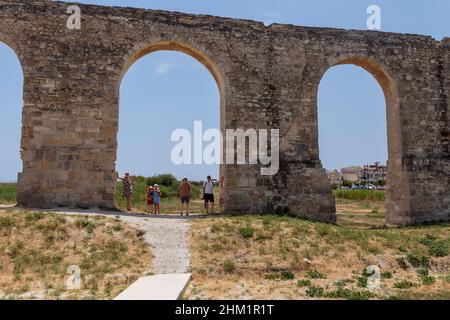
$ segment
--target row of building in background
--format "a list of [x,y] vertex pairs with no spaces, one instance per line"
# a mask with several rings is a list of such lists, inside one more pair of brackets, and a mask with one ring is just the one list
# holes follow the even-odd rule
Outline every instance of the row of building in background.
[[343,168],[340,170],[328,171],[328,176],[331,183],[334,187],[354,187],[362,185],[377,186],[378,189],[383,189],[386,184],[387,174],[387,166],[382,165],[378,162],[373,163],[375,164],[360,166],[354,166]]

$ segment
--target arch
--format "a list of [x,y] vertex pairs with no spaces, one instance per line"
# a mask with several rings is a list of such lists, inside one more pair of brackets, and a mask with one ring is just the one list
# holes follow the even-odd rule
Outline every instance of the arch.
[[12,54],[13,58],[18,64],[20,72],[20,93],[20,97],[21,101],[18,101],[19,105],[18,116],[18,125],[21,125],[17,129],[19,136],[18,140],[19,144],[17,149],[17,153],[20,163],[16,177],[17,177],[17,183],[21,183],[20,182],[21,169],[23,171],[25,167],[23,160],[23,148],[24,140],[23,142],[24,120],[24,115],[23,111],[24,107],[24,102],[25,94],[24,96],[25,76],[22,60],[17,52],[18,51],[13,42],[9,41],[8,42],[9,38],[2,34],[0,34],[0,44],[7,48]]
[[158,41],[151,44],[147,42],[140,43],[134,46],[123,58],[123,65],[121,69],[115,90],[117,99],[119,98],[120,88],[123,78],[131,66],[142,57],[157,51],[177,51],[188,55],[200,62],[212,75],[218,87],[220,96],[220,115],[221,131],[225,130],[226,98],[226,88],[228,88],[226,78],[222,75],[226,74],[221,67],[211,59],[209,54],[193,45],[178,41]]
[[[403,147],[403,138],[401,122],[400,102],[398,88],[396,81],[390,74],[387,67],[376,61],[370,58],[361,56],[349,56],[343,55],[328,60],[329,63],[320,70],[319,76],[319,80],[315,89],[316,95],[316,106],[320,81],[328,70],[335,66],[342,65],[354,65],[363,68],[376,79],[382,90],[385,96],[387,129],[388,151],[387,189],[385,205],[386,209],[386,222],[394,224],[402,219],[398,216],[405,208],[405,200],[409,194],[408,186],[402,173],[402,161],[404,152]],[[316,121],[318,125],[318,117]]]
[[[206,68],[210,74],[214,79],[218,89],[220,97],[220,108],[219,112],[220,116],[219,122],[222,133],[225,127],[226,86],[226,81],[222,74],[224,74],[223,69],[218,66],[205,52],[191,45],[177,41],[160,41],[149,45],[148,43],[140,43],[134,46],[123,58],[124,63],[120,71],[119,78],[115,89],[116,91],[117,105],[120,105],[120,93],[121,85],[126,74],[131,67],[139,60],[145,56],[161,51],[173,51],[182,53],[194,59]],[[223,164],[219,164],[220,177],[225,177],[226,171]],[[118,147],[116,144],[116,159],[117,157]],[[119,116],[119,107],[115,110]],[[118,137],[118,128],[116,128],[116,137]],[[117,121],[117,126],[120,124]]]
[[118,93],[120,90],[120,85],[126,73],[132,65],[142,57],[157,51],[176,51],[184,53],[194,58],[207,68],[214,78],[219,90],[221,103],[221,123],[224,118],[226,102],[226,88],[225,80],[223,76],[224,72],[219,67],[204,51],[198,49],[192,45],[177,41],[160,41],[152,44],[139,44],[133,47],[127,55],[123,58],[124,64],[120,72],[118,83],[116,90]]
[[386,101],[386,105],[388,136],[388,154],[401,157],[403,154],[402,142],[403,142],[401,130],[399,96],[397,84],[393,77],[391,77],[386,67],[377,62],[367,57],[355,56],[342,56],[332,60],[331,63],[321,69],[319,76],[319,81],[315,90],[317,98],[320,81],[328,70],[335,66],[348,64],[352,64],[361,67],[372,75],[377,81],[382,89]]

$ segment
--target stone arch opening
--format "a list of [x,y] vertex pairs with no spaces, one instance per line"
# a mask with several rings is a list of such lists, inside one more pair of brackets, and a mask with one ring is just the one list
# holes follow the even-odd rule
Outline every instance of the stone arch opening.
[[19,182],[21,173],[23,171],[22,150],[22,134],[23,122],[22,117],[24,101],[23,103],[24,74],[21,59],[14,48],[9,41],[3,41],[0,38],[0,62],[2,65],[2,73],[3,77],[0,80],[2,90],[0,90],[0,108],[2,111],[2,116],[0,119],[0,133],[4,138],[0,140],[0,150],[2,150],[2,155],[0,158],[0,181],[3,185],[1,186],[4,195],[3,204],[15,204],[17,201],[17,183]]
[[195,59],[203,65],[211,74],[214,78],[218,87],[220,95],[220,111],[221,125],[224,126],[224,121],[226,102],[226,86],[225,79],[223,76],[224,73],[219,66],[211,59],[207,53],[191,45],[177,41],[162,41],[150,45],[146,44],[139,44],[132,48],[128,54],[124,58],[124,66],[121,71],[119,76],[118,87],[116,88],[116,92],[120,92],[120,85],[124,76],[131,66],[142,57],[158,51],[175,51],[183,53]]
[[[144,59],[149,60],[159,55],[167,55],[178,56],[186,62],[191,59],[195,65],[200,65],[203,73],[207,73],[216,87],[218,95],[218,103],[213,105],[208,106],[217,109],[213,112],[218,112],[218,116],[214,115],[218,120],[218,126],[210,127],[206,123],[202,130],[206,130],[212,128],[217,128],[223,132],[222,127],[225,124],[223,120],[225,112],[225,86],[222,74],[218,67],[204,52],[197,49],[190,45],[171,41],[169,42],[159,42],[149,46],[140,44],[134,47],[131,51],[125,58],[124,66],[120,74],[119,86],[116,91],[121,95],[117,97],[119,104],[124,104],[121,100],[124,94],[120,94],[126,76],[131,67],[135,67],[140,63],[144,62]],[[174,173],[177,177],[181,179],[180,173],[176,169],[176,172],[162,171],[155,172],[151,171],[147,175],[170,173]],[[218,178],[225,175],[222,165],[217,165],[217,167],[211,169],[213,172],[219,168]],[[194,121],[187,123],[183,118],[182,128],[190,129],[193,125]],[[123,153],[119,144],[116,153],[116,172],[118,168],[118,156]],[[120,121],[123,117],[123,113],[118,119],[119,128],[117,136],[120,138],[122,132]],[[192,179],[192,173],[188,167],[183,175]],[[207,116],[198,115],[198,111],[196,120],[204,120]],[[170,123],[170,118],[160,118],[160,121]],[[176,84],[173,88],[173,93],[177,92]],[[216,201],[216,212],[219,208],[218,201]],[[120,113],[123,112],[123,106],[119,106]],[[149,110],[156,106],[149,105]],[[194,139],[194,132],[192,131],[192,139]],[[194,150],[191,157],[194,158]],[[116,196],[120,190],[116,190]],[[170,140],[170,135],[166,138]],[[194,180],[199,181],[199,177]],[[192,70],[187,71],[192,73]]]
[[[353,65],[361,68],[368,72],[374,78],[381,88],[384,95],[386,110],[387,146],[387,179],[385,199],[385,222],[388,224],[395,224],[402,223],[402,217],[403,213],[409,210],[408,205],[406,201],[408,193],[407,187],[408,185],[402,172],[402,160],[403,156],[399,98],[398,90],[395,79],[391,77],[389,73],[385,67],[369,58],[361,57],[341,57],[336,59],[329,65],[322,70],[320,79],[322,80],[326,72],[337,66],[344,65]],[[364,167],[364,162],[362,171],[366,173],[368,178],[370,175],[370,170]],[[346,123],[346,125],[351,125],[351,123]]]

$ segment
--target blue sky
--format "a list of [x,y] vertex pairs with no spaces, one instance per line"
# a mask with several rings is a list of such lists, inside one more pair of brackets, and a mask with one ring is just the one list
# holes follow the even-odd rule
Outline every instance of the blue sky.
[[[197,61],[181,53],[158,52],[140,59],[129,71],[122,82],[120,108],[119,148],[117,166],[120,173],[126,170],[136,174],[147,175],[173,171],[178,177],[187,176],[198,180],[208,174],[219,175],[217,166],[176,167],[170,163],[170,151],[174,144],[170,139],[171,132],[178,128],[192,129],[194,120],[202,120],[206,128],[219,127],[219,95],[217,87],[209,72]],[[267,24],[275,22],[309,26],[366,29],[366,8],[374,3],[382,8],[382,30],[387,31],[430,35],[438,39],[450,35],[450,2],[443,0],[418,1],[356,0],[337,1],[333,0],[286,0],[282,1],[252,0],[157,0],[151,1],[92,0],[79,2],[106,5],[112,5],[206,14],[262,21]],[[326,168],[331,169],[377,161],[385,161],[387,157],[385,106],[383,94],[377,82],[365,71],[353,66],[339,66],[328,70],[321,83],[319,94],[319,126],[321,158]],[[15,181],[21,166],[19,159],[20,121],[22,102],[22,78],[20,66],[13,52],[0,43],[0,151],[0,181]]]

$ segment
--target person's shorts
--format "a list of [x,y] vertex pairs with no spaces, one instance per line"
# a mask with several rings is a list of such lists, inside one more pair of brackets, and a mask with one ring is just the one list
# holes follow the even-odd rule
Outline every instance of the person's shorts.
[[160,205],[160,198],[155,198],[153,199],[154,205]]
[[190,197],[181,197],[181,203],[183,204],[187,203],[185,204],[189,204],[190,200]]
[[205,194],[204,196],[204,200],[206,203],[209,202],[214,203],[214,194]]
[[153,205],[154,203],[153,199],[148,199],[147,201],[147,205]]

